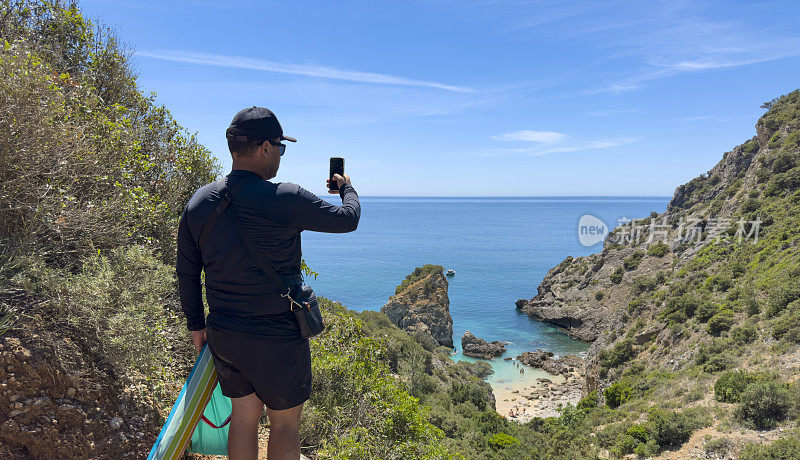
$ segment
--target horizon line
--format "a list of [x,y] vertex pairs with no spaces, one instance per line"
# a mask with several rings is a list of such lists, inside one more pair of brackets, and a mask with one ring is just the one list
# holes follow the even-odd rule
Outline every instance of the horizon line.
[[[674,195],[359,195],[360,198],[670,198]],[[326,192],[325,195],[331,195]]]

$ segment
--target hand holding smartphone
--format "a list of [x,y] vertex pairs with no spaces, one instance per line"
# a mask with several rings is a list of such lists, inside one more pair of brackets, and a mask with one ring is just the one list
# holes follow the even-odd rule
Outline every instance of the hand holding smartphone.
[[328,183],[329,192],[335,193],[339,191],[339,186],[338,181],[333,177],[336,173],[344,179],[344,158],[340,157],[330,157],[330,163]]

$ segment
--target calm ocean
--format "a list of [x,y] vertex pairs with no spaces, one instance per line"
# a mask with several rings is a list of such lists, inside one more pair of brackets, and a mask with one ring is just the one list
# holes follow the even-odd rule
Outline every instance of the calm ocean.
[[[515,357],[521,352],[540,348],[563,354],[585,351],[588,345],[570,339],[563,333],[517,312],[514,305],[517,299],[534,297],[539,284],[549,269],[570,256],[581,256],[599,252],[603,244],[585,247],[579,243],[577,229],[579,218],[585,214],[595,215],[613,229],[620,218],[639,218],[648,216],[651,211],[664,212],[669,197],[519,197],[475,198],[361,197],[362,214],[358,230],[348,234],[303,233],[303,258],[320,276],[306,280],[318,293],[355,310],[379,310],[393,293],[395,288],[415,267],[431,262],[456,271],[455,277],[449,277],[450,312],[453,318],[453,340],[460,351],[460,337],[468,330],[487,341],[500,340],[510,342],[504,357]],[[517,377],[518,369],[500,357],[491,361],[496,373],[489,382]],[[329,201],[340,204],[338,197],[324,197]],[[464,359],[460,353],[453,358]]]

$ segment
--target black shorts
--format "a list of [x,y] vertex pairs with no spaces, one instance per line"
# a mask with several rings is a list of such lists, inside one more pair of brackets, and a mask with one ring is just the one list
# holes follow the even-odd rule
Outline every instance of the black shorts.
[[222,331],[207,327],[207,340],[218,375],[223,395],[234,398],[246,396],[254,392],[269,409],[282,410],[294,407],[309,399],[312,379],[309,340],[304,338],[281,338],[238,332]]

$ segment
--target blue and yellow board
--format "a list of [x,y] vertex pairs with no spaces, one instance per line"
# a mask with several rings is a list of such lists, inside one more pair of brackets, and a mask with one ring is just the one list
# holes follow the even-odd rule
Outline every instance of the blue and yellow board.
[[206,343],[202,349],[186,382],[183,387],[149,455],[147,460],[175,460],[180,458],[190,441],[197,425],[202,416],[211,397],[218,384],[217,374],[214,367],[211,353]]

